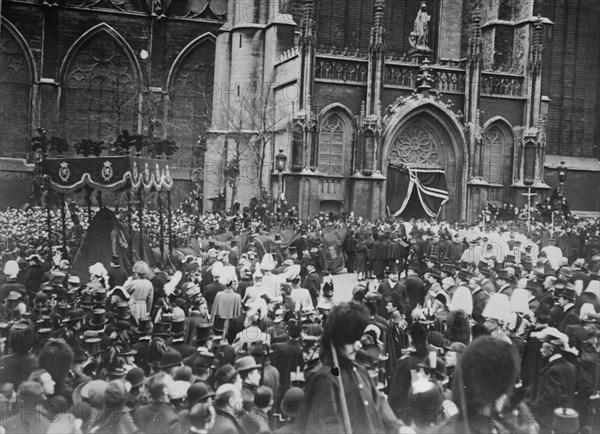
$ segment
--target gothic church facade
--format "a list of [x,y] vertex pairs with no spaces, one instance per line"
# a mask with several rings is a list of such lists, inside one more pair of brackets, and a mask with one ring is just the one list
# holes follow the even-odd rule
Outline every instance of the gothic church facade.
[[[575,5],[562,0],[368,0],[233,0],[163,1],[4,0],[2,8],[1,40],[2,122],[0,129],[3,169],[10,180],[31,170],[18,162],[26,158],[33,127],[42,125],[72,142],[86,138],[109,141],[121,128],[171,138],[181,147],[173,171],[183,193],[194,184],[201,190],[205,207],[220,193],[244,206],[262,191],[295,206],[303,217],[317,213],[351,211],[368,219],[388,215],[436,215],[449,220],[475,220],[486,201],[523,203],[523,193],[529,185],[543,197],[556,185],[555,162],[567,159],[573,184],[596,185],[595,189],[566,188],[574,210],[598,211],[598,131],[600,11],[583,1]],[[288,157],[285,166],[277,168],[278,154]]]

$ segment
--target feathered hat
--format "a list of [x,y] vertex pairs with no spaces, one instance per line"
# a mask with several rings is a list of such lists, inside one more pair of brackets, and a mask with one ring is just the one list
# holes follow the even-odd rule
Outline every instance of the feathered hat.
[[268,253],[263,256],[263,257],[260,264],[260,269],[266,271],[272,271],[275,267],[275,261],[272,254]]
[[483,318],[491,318],[503,323],[508,323],[512,320],[511,314],[511,310],[510,303],[509,299],[507,295],[503,294],[493,293],[487,303],[487,304],[482,313]]
[[465,311],[468,315],[472,315],[473,309],[473,300],[471,292],[467,287],[463,286],[459,286],[456,290],[450,302],[448,307],[450,311],[454,311],[461,310]]
[[180,271],[176,271],[169,281],[169,282],[165,283],[164,286],[164,290],[166,295],[169,296],[174,292],[182,277],[182,272]]

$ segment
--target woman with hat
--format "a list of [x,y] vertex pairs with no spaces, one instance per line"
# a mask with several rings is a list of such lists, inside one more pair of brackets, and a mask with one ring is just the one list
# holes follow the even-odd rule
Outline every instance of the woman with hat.
[[366,368],[356,363],[356,356],[361,347],[360,340],[369,321],[369,313],[363,305],[343,303],[333,308],[322,339],[322,358],[323,366],[314,376],[307,388],[302,407],[303,419],[300,423],[299,432],[349,432],[364,433],[397,431],[402,424],[394,415],[386,400],[375,387]]
[[152,273],[147,263],[143,261],[139,261],[134,264],[132,271],[133,273],[133,279],[125,283],[124,288],[130,295],[128,303],[129,303],[131,314],[136,323],[141,318],[149,315],[151,311],[152,307],[154,288],[149,278],[152,277]]
[[573,353],[574,350],[568,346],[568,336],[553,327],[547,327],[539,336],[543,342],[539,353],[548,360],[547,366],[541,371],[539,383],[533,400],[531,404],[531,408],[536,420],[540,425],[542,432],[551,432],[554,415],[554,410],[559,407],[572,407],[574,396],[576,376],[575,366],[567,361],[564,357],[566,353]]
[[224,282],[226,285],[225,289],[217,293],[212,306],[211,318],[214,320],[217,316],[228,320],[239,316],[241,312],[241,296],[236,292],[239,284],[237,277],[233,277],[229,276],[227,281]]
[[131,434],[139,432],[129,412],[125,411],[128,393],[125,383],[121,380],[114,380],[109,382],[104,393],[104,404],[98,420],[94,421],[89,430],[90,433],[97,434],[111,434],[115,433],[122,434]]
[[6,281],[0,285],[0,303],[3,303],[5,299],[11,291],[15,291],[21,294],[22,297],[25,301],[27,298],[27,291],[24,285],[17,282],[17,277],[20,271],[19,265],[17,261],[7,261],[4,267],[4,273],[6,277]]
[[90,278],[83,292],[89,292],[95,294],[97,290],[104,289],[104,290],[108,289],[108,273],[105,267],[101,262],[97,262],[89,267]]

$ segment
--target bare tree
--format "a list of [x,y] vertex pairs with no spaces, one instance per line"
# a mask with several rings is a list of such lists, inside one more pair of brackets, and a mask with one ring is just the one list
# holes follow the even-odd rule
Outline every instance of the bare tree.
[[210,151],[219,155],[226,162],[223,173],[226,182],[231,189],[230,203],[233,208],[236,201],[240,182],[250,182],[255,188],[260,200],[265,200],[268,193],[264,181],[264,172],[269,146],[274,143],[275,136],[285,129],[284,117],[276,115],[273,87],[273,83],[265,83],[261,86],[252,86],[230,103],[216,108],[220,115],[224,129],[220,133],[225,135],[228,145],[223,147],[213,146]]

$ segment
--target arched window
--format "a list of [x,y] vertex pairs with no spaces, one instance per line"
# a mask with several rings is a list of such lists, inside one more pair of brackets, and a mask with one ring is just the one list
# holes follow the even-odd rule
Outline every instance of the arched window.
[[167,129],[169,138],[175,141],[179,149],[174,157],[177,162],[185,166],[194,165],[203,166],[202,153],[194,154],[194,146],[199,135],[204,134],[211,124],[214,66],[215,46],[212,40],[208,39],[197,44],[190,49],[175,66],[170,85],[170,121]]
[[303,131],[302,126],[298,125],[294,125],[292,132],[292,159],[291,159],[293,171],[301,171],[303,163]]
[[112,142],[122,130],[138,132],[139,86],[136,70],[121,43],[107,31],[100,31],[80,45],[72,56],[67,67],[64,78],[64,96],[62,104],[63,124],[66,139],[72,143],[83,139],[101,140]]
[[489,127],[485,132],[483,136],[483,156],[482,160],[483,168],[483,177],[490,183],[505,186],[511,185],[512,177],[513,141],[512,133],[502,124],[496,122]]
[[320,127],[319,135],[318,156],[318,169],[322,174],[334,176],[343,176],[346,174],[347,166],[346,144],[349,138],[349,136],[346,123],[338,113],[331,113],[325,118]]
[[30,102],[32,73],[28,56],[7,24],[3,21],[1,25],[0,44],[0,156],[7,157],[17,157],[24,158],[28,150],[28,143],[30,135],[29,123],[30,111]]

